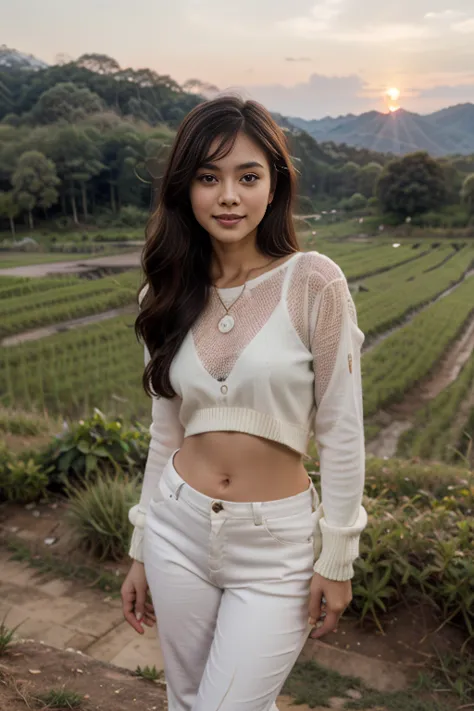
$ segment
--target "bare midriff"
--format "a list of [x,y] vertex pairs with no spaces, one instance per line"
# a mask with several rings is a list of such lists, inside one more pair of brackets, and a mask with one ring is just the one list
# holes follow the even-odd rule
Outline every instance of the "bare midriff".
[[174,457],[174,466],[179,475],[194,489],[214,499],[238,502],[257,502],[278,500],[298,494],[306,490],[309,485],[308,476],[300,454],[279,443],[251,435],[238,432],[207,432],[185,438],[181,447]]

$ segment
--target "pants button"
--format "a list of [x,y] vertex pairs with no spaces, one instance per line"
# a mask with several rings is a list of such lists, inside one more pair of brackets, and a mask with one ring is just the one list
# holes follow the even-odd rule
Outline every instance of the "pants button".
[[212,504],[212,510],[216,513],[218,513],[223,510],[224,507],[223,507],[222,503],[218,502],[216,502]]

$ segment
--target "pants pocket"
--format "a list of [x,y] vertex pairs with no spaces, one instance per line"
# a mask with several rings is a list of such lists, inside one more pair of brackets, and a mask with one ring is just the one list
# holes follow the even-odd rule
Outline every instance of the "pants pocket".
[[267,517],[263,517],[263,526],[268,534],[275,540],[281,544],[286,545],[299,545],[311,542],[313,538],[313,526],[314,514],[311,509],[307,512],[301,512],[287,516]]
[[156,485],[151,498],[151,502],[154,507],[162,505],[169,497],[169,492],[164,484],[161,476]]

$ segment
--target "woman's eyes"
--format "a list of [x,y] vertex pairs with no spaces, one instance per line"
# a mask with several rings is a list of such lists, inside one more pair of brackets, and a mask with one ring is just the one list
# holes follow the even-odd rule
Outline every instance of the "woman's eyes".
[[[211,185],[216,180],[215,176],[208,174],[196,177],[198,181],[208,185]],[[258,175],[252,174],[247,174],[241,177],[241,181],[242,180],[247,184],[251,184],[255,182],[260,179]]]

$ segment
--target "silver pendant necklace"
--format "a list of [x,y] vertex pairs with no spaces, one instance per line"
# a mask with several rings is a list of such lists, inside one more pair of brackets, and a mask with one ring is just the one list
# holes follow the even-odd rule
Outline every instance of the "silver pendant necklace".
[[246,279],[242,290],[237,298],[230,306],[226,306],[222,300],[218,290],[214,283],[213,285],[218,298],[226,312],[224,316],[218,321],[217,327],[221,334],[228,334],[235,327],[235,318],[228,312],[232,309],[242,296],[246,288],[249,277],[252,272],[258,269],[262,269],[270,265],[282,257],[277,257],[261,267],[255,267],[249,270],[246,276]]

